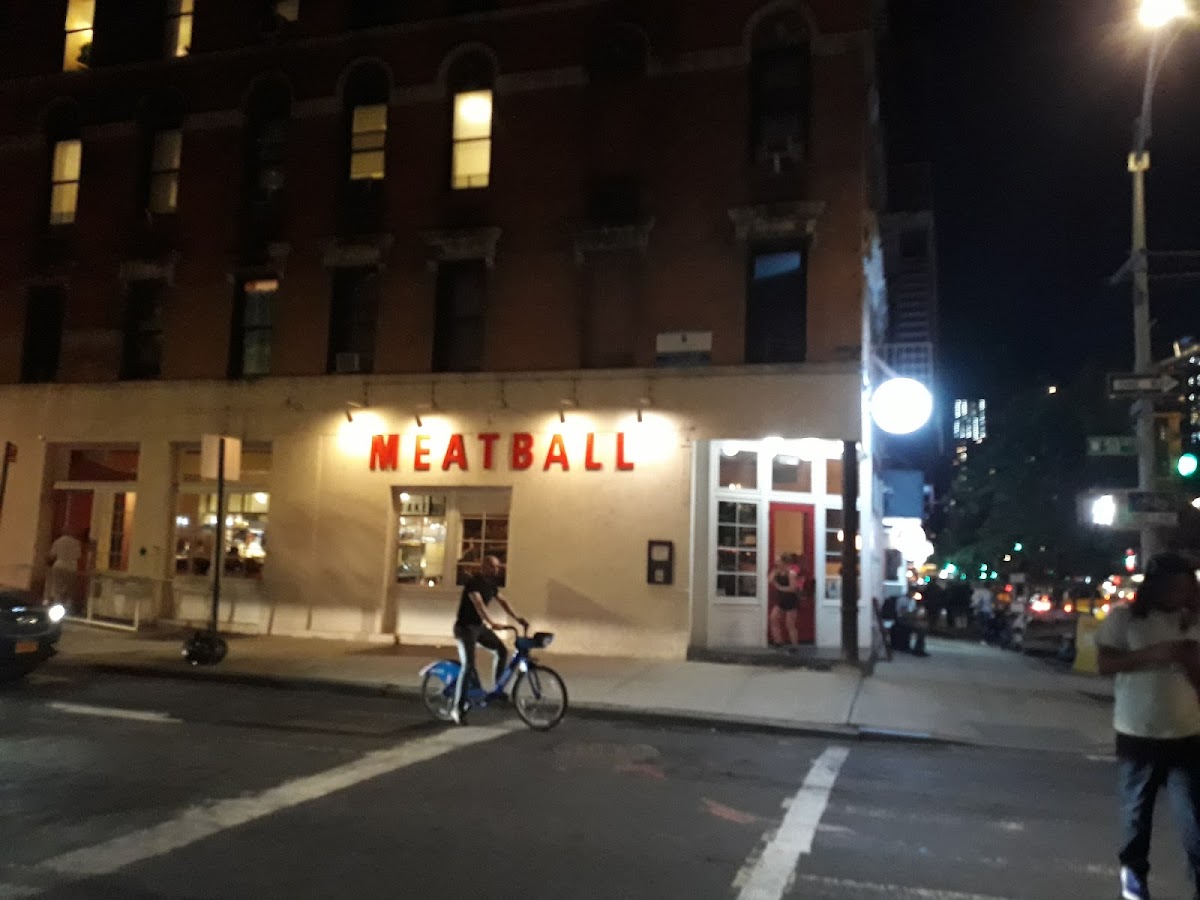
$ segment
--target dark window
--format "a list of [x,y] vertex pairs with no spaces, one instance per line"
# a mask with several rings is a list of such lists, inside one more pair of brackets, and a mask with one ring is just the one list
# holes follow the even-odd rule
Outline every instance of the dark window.
[[377,313],[378,271],[370,267],[337,268],[333,275],[333,292],[330,325],[329,372],[347,374],[356,372],[369,373],[373,371]]
[[469,372],[482,370],[484,359],[484,343],[486,280],[486,263],[482,260],[470,260],[443,264],[438,269],[434,356],[434,370],[441,372]]
[[588,217],[591,222],[598,225],[627,225],[639,222],[642,217],[642,188],[641,181],[637,176],[627,175],[606,175],[593,177],[588,186]]
[[39,287],[31,290],[27,298],[22,360],[21,380],[26,383],[43,383],[55,381],[58,373],[65,308],[65,291],[59,287]]
[[775,174],[798,170],[807,153],[809,106],[811,87],[811,58],[805,23],[799,13],[791,12],[770,18],[760,26],[755,35],[750,72],[750,146],[753,160]]
[[899,248],[901,257],[908,260],[920,259],[927,254],[927,244],[925,232],[918,229],[905,229],[900,233]]
[[587,64],[589,76],[595,82],[631,80],[645,75],[647,66],[647,49],[645,39],[635,27],[628,25],[619,25],[600,32],[589,49]]
[[791,363],[804,361],[806,353],[806,296],[807,278],[803,251],[798,248],[765,248],[751,256],[748,275],[746,330],[746,362],[751,363]]
[[270,375],[273,310],[279,281],[272,278],[248,281],[243,283],[236,298],[231,346],[230,377],[254,377]]
[[243,224],[253,227],[253,238],[261,243],[277,238],[282,216],[282,202],[286,181],[286,155],[291,100],[287,87],[281,84],[268,82],[257,88],[248,108],[243,180],[244,202],[252,221]]
[[166,290],[166,282],[157,279],[131,282],[127,288],[123,354],[121,377],[126,380],[154,379],[160,377],[163,346],[163,315]]

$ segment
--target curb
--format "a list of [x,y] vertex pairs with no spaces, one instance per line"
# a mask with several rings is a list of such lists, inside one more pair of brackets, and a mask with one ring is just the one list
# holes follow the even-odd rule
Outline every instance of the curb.
[[[850,742],[904,743],[938,747],[976,747],[974,742],[932,734],[872,728],[860,726],[805,722],[648,708],[640,709],[599,702],[585,703],[571,702],[570,713],[580,719],[711,729],[715,731],[768,734],[778,736],[817,737]],[[350,696],[415,698],[420,696],[420,688],[400,684],[232,671],[211,668],[111,662],[82,659],[65,659],[60,656],[55,663],[56,667],[81,669],[98,673],[196,682],[200,681],[293,691],[323,692]]]

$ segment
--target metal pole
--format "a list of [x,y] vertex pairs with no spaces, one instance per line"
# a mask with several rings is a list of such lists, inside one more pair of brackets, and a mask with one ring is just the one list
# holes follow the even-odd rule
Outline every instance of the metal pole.
[[[1149,285],[1145,183],[1150,164],[1148,146],[1152,132],[1153,93],[1167,47],[1163,34],[1155,33],[1149,56],[1143,93],[1141,113],[1135,124],[1134,148],[1129,157],[1128,168],[1132,177],[1132,296],[1134,339],[1134,367],[1137,374],[1152,374],[1152,346],[1149,304]],[[1153,399],[1147,397],[1137,402],[1134,407],[1138,469],[1138,486],[1141,491],[1154,491],[1156,479],[1156,449]],[[1142,526],[1140,536],[1142,566],[1159,551],[1159,535],[1153,527]]]
[[[1152,361],[1147,252],[1145,190],[1145,173],[1149,167],[1149,153],[1144,151],[1130,156],[1130,168],[1133,184],[1133,303],[1135,370],[1138,374],[1150,374]],[[1135,403],[1137,457],[1138,461],[1138,486],[1141,491],[1154,491],[1156,476],[1156,449],[1153,399],[1145,398]],[[1158,534],[1152,526],[1142,525],[1140,538],[1142,566],[1158,552]]]
[[210,629],[214,636],[218,630],[221,581],[224,561],[225,517],[225,453],[226,449],[225,438],[221,437],[218,444],[217,518],[213,557],[214,572]]
[[858,640],[859,573],[859,555],[857,547],[860,519],[858,508],[859,482],[858,453],[857,442],[848,441],[843,444],[843,538],[841,551],[842,565],[842,644],[843,658],[848,662],[857,662],[859,657]]

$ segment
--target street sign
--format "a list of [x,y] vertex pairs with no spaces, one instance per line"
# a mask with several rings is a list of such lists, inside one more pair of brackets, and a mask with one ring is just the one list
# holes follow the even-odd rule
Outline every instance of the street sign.
[[1144,374],[1120,373],[1108,375],[1109,394],[1113,396],[1136,396],[1159,395],[1168,393],[1179,386],[1179,382],[1171,376],[1166,374]]
[[1169,492],[1139,491],[1135,489],[1097,489],[1078,496],[1079,522],[1090,526],[1123,530],[1135,530],[1144,527],[1177,527],[1181,498]]
[[1087,455],[1093,457],[1137,457],[1137,452],[1136,438],[1132,436],[1088,436],[1087,441]]
[[1178,525],[1178,500],[1173,494],[1160,492],[1142,491],[1131,491],[1128,495],[1128,509],[1131,523],[1138,526],[1149,525],[1173,527]]

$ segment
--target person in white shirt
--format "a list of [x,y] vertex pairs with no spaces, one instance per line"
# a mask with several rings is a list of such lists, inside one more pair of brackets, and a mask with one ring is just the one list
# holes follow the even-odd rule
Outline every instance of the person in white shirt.
[[47,558],[50,568],[47,573],[46,594],[47,602],[51,604],[61,604],[70,609],[73,602],[80,564],[84,551],[82,540],[73,532],[68,531],[54,540],[50,548]]
[[1144,580],[1133,602],[1114,607],[1097,634],[1099,673],[1115,675],[1114,723],[1121,809],[1121,896],[1127,900],[1148,900],[1149,854],[1155,798],[1165,786],[1189,862],[1195,887],[1200,891],[1200,695],[1200,588],[1194,563],[1176,554],[1163,554],[1148,561]]

